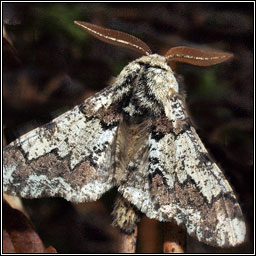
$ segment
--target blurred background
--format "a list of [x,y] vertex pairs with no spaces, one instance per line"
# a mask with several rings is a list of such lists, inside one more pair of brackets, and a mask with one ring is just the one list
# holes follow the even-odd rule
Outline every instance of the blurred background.
[[[213,248],[188,237],[187,244],[187,251],[197,253],[253,253],[254,202],[253,197],[253,97],[254,93],[253,76],[253,25],[254,7],[253,3],[233,3],[47,3],[3,3],[3,76],[2,80],[3,110],[3,145],[7,144],[28,131],[51,120],[105,87],[117,76],[124,66],[140,56],[131,50],[109,45],[92,37],[74,24],[73,20],[81,20],[125,32],[135,36],[146,42],[154,53],[164,54],[170,47],[179,46],[206,47],[234,53],[234,58],[230,61],[211,67],[197,67],[186,64],[178,63],[172,67],[182,80],[187,97],[187,105],[200,137],[209,151],[220,167],[236,192],[247,223],[247,236],[245,244],[238,247],[229,249]],[[60,253],[117,253],[118,231],[111,226],[111,212],[116,190],[107,193],[96,203],[74,204],[58,198],[23,200],[23,204],[45,246],[51,245]],[[137,251],[142,253],[162,251],[162,223],[143,217],[140,224]]]

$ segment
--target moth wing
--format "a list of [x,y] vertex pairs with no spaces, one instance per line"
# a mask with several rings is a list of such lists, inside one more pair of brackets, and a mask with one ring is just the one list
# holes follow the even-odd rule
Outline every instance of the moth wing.
[[115,110],[115,105],[114,94],[116,94],[116,88],[109,87],[92,97],[86,100],[80,105],[65,113],[44,126],[34,129],[21,137],[4,148],[3,153],[3,179],[4,191],[10,194],[27,198],[52,197],[62,197],[68,200],[79,202],[90,201],[98,199],[102,194],[113,186],[111,167],[111,161],[112,146],[119,122],[120,116]]
[[123,196],[136,206],[150,218],[154,218],[160,221],[174,221],[179,225],[184,226],[189,234],[201,241],[214,246],[228,247],[237,245],[243,242],[245,237],[245,225],[240,207],[232,190],[226,179],[216,164],[208,155],[207,151],[193,127],[189,125],[183,125],[179,133],[175,134],[169,120],[165,117],[152,127],[152,131],[149,138],[149,154],[147,162],[140,163],[140,167],[137,172],[130,175],[126,183],[122,185],[119,189]]

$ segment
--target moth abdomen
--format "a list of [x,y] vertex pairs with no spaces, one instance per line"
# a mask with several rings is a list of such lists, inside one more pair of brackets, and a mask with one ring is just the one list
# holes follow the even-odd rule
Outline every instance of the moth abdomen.
[[120,195],[118,195],[117,199],[116,197],[114,208],[111,215],[112,215],[113,219],[112,225],[116,227],[119,227],[124,233],[128,234],[132,234],[135,230],[137,224],[140,220],[142,216],[141,212],[133,205],[131,204],[125,199]]

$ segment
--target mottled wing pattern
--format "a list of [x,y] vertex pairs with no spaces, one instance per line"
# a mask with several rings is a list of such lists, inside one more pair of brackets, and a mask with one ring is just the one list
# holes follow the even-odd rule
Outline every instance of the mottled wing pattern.
[[[113,185],[108,168],[110,165],[111,146],[114,139],[118,124],[119,116],[116,114],[112,122],[103,124],[100,114],[101,106],[98,111],[89,110],[87,106],[91,108],[92,103],[100,104],[100,96],[85,101],[83,105],[74,108],[46,125],[31,131],[15,141],[5,148],[3,157],[4,163],[4,190],[9,193],[28,198],[34,198],[48,196],[60,196],[72,201],[86,201],[95,200]],[[112,125],[108,129],[104,129],[104,125]]]
[[186,114],[181,100],[177,98],[173,98],[169,107],[169,119],[165,116],[156,119],[152,121],[151,132],[149,139],[149,152],[148,161],[143,163],[137,173],[131,174],[126,183],[121,186],[119,190],[123,195],[127,199],[135,205],[150,218],[154,218],[163,221],[174,221],[178,224],[185,227],[188,233],[201,241],[214,246],[228,247],[243,243],[245,234],[245,225],[240,207],[230,186],[221,171],[213,160],[209,156],[194,128],[191,126]]
[[138,66],[135,65],[133,70],[125,70],[122,72],[114,85],[98,93],[94,96],[84,101],[84,103],[63,114],[51,122],[24,135],[4,148],[3,157],[3,179],[4,191],[10,194],[28,198],[33,198],[55,196],[62,197],[68,200],[79,202],[89,201],[98,199],[102,194],[113,186],[112,156],[113,146],[121,115],[118,111],[119,105],[129,93],[130,87],[126,84],[135,78]]

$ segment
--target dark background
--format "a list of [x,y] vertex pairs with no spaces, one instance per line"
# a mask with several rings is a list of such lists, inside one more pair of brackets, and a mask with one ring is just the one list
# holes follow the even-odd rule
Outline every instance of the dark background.
[[[82,20],[128,33],[141,39],[147,43],[154,53],[164,54],[169,48],[181,45],[212,48],[234,53],[235,57],[231,61],[210,67],[197,67],[186,64],[177,64],[172,68],[183,77],[187,96],[187,105],[200,137],[211,154],[223,170],[235,191],[244,213],[247,224],[247,238],[246,243],[236,248],[224,249],[209,247],[188,237],[188,252],[216,252],[249,253],[253,252],[254,203],[253,196],[253,81],[253,23],[254,7],[253,3],[231,3],[80,3],[76,4],[60,3],[3,3],[4,38],[3,43],[3,136],[5,145],[28,131],[52,119],[106,86],[130,61],[140,56],[130,50],[106,44],[94,38],[73,24],[73,20]],[[110,191],[98,202],[75,205],[61,199],[44,199],[24,200],[24,205],[45,245],[53,245],[59,253],[104,253],[117,252],[116,248],[118,233],[116,229],[112,228],[110,215],[115,191]],[[138,241],[138,252],[161,252],[161,223],[143,218]],[[148,233],[157,234],[150,237],[146,238]]]

